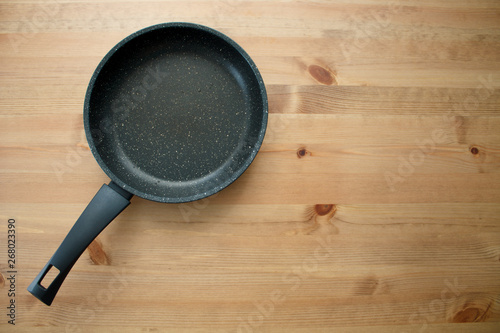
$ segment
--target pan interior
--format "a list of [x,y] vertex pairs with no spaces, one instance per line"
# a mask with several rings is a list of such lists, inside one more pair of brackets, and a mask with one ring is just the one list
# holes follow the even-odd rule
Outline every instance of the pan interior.
[[215,193],[239,176],[250,163],[259,147],[264,114],[263,99],[258,80],[252,67],[241,53],[225,40],[207,31],[185,27],[170,28],[166,29],[156,29],[133,38],[119,47],[107,60],[91,83],[92,89],[86,100],[86,114],[88,118],[89,142],[98,161],[109,176],[134,194],[157,201],[176,202],[186,201]]

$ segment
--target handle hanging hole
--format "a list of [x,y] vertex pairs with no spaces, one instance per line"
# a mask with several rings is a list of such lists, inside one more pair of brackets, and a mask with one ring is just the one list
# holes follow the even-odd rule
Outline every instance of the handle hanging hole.
[[50,265],[47,271],[42,278],[42,279],[39,284],[40,284],[40,286],[46,289],[50,286],[50,285],[60,273],[59,269],[52,265]]

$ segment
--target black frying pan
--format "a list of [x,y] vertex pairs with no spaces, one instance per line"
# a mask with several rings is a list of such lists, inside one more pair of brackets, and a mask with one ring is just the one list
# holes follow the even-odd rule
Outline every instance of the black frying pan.
[[[84,126],[90,149],[101,167],[111,180],[108,185],[104,184],[89,204],[47,264],[29,286],[28,291],[49,306],[65,278],[74,264],[89,244],[120,212],[128,206],[133,195],[159,202],[178,203],[196,200],[212,195],[229,185],[243,173],[254,159],[262,143],[266,129],[268,108],[265,86],[256,66],[243,49],[225,35],[204,26],[186,23],[167,23],[146,28],[129,36],[116,45],[99,64],[90,81],[84,104]],[[42,281],[49,270],[59,271],[52,281]]]

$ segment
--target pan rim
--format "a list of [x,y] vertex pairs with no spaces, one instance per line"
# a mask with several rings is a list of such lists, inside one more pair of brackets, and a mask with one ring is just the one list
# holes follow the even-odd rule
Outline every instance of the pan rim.
[[[254,160],[262,145],[267,126],[268,116],[268,100],[265,85],[262,77],[256,65],[247,53],[233,40],[224,34],[216,30],[206,26],[194,23],[182,22],[171,22],[153,25],[142,29],[131,34],[123,39],[118,43],[105,55],[96,68],[89,82],[84,101],[84,128],[90,150],[101,168],[111,180],[125,190],[132,194],[148,200],[167,203],[178,203],[194,201],[208,197],[220,191],[228,186],[241,176]],[[90,128],[90,100],[96,82],[102,69],[119,49],[132,40],[152,31],[171,28],[184,28],[200,30],[213,35],[218,38],[223,40],[238,52],[250,67],[258,84],[262,101],[262,121],[260,130],[255,144],[252,151],[244,162],[238,169],[233,171],[229,178],[207,191],[188,196],[180,197],[170,197],[160,196],[145,192],[133,187],[120,179],[108,166],[99,153]]]

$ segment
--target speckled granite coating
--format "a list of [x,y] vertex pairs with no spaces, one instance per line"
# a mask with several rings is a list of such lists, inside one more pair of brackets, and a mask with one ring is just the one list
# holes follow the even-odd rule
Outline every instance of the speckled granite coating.
[[253,61],[236,43],[220,33],[207,27],[186,23],[168,23],[150,27],[137,32],[124,39],[107,54],[97,68],[89,84],[84,107],[84,125],[90,148],[101,167],[114,182],[134,195],[160,202],[182,202],[195,200],[214,194],[230,184],[242,174],[253,160],[261,145],[266,130],[268,107],[264,83]]

